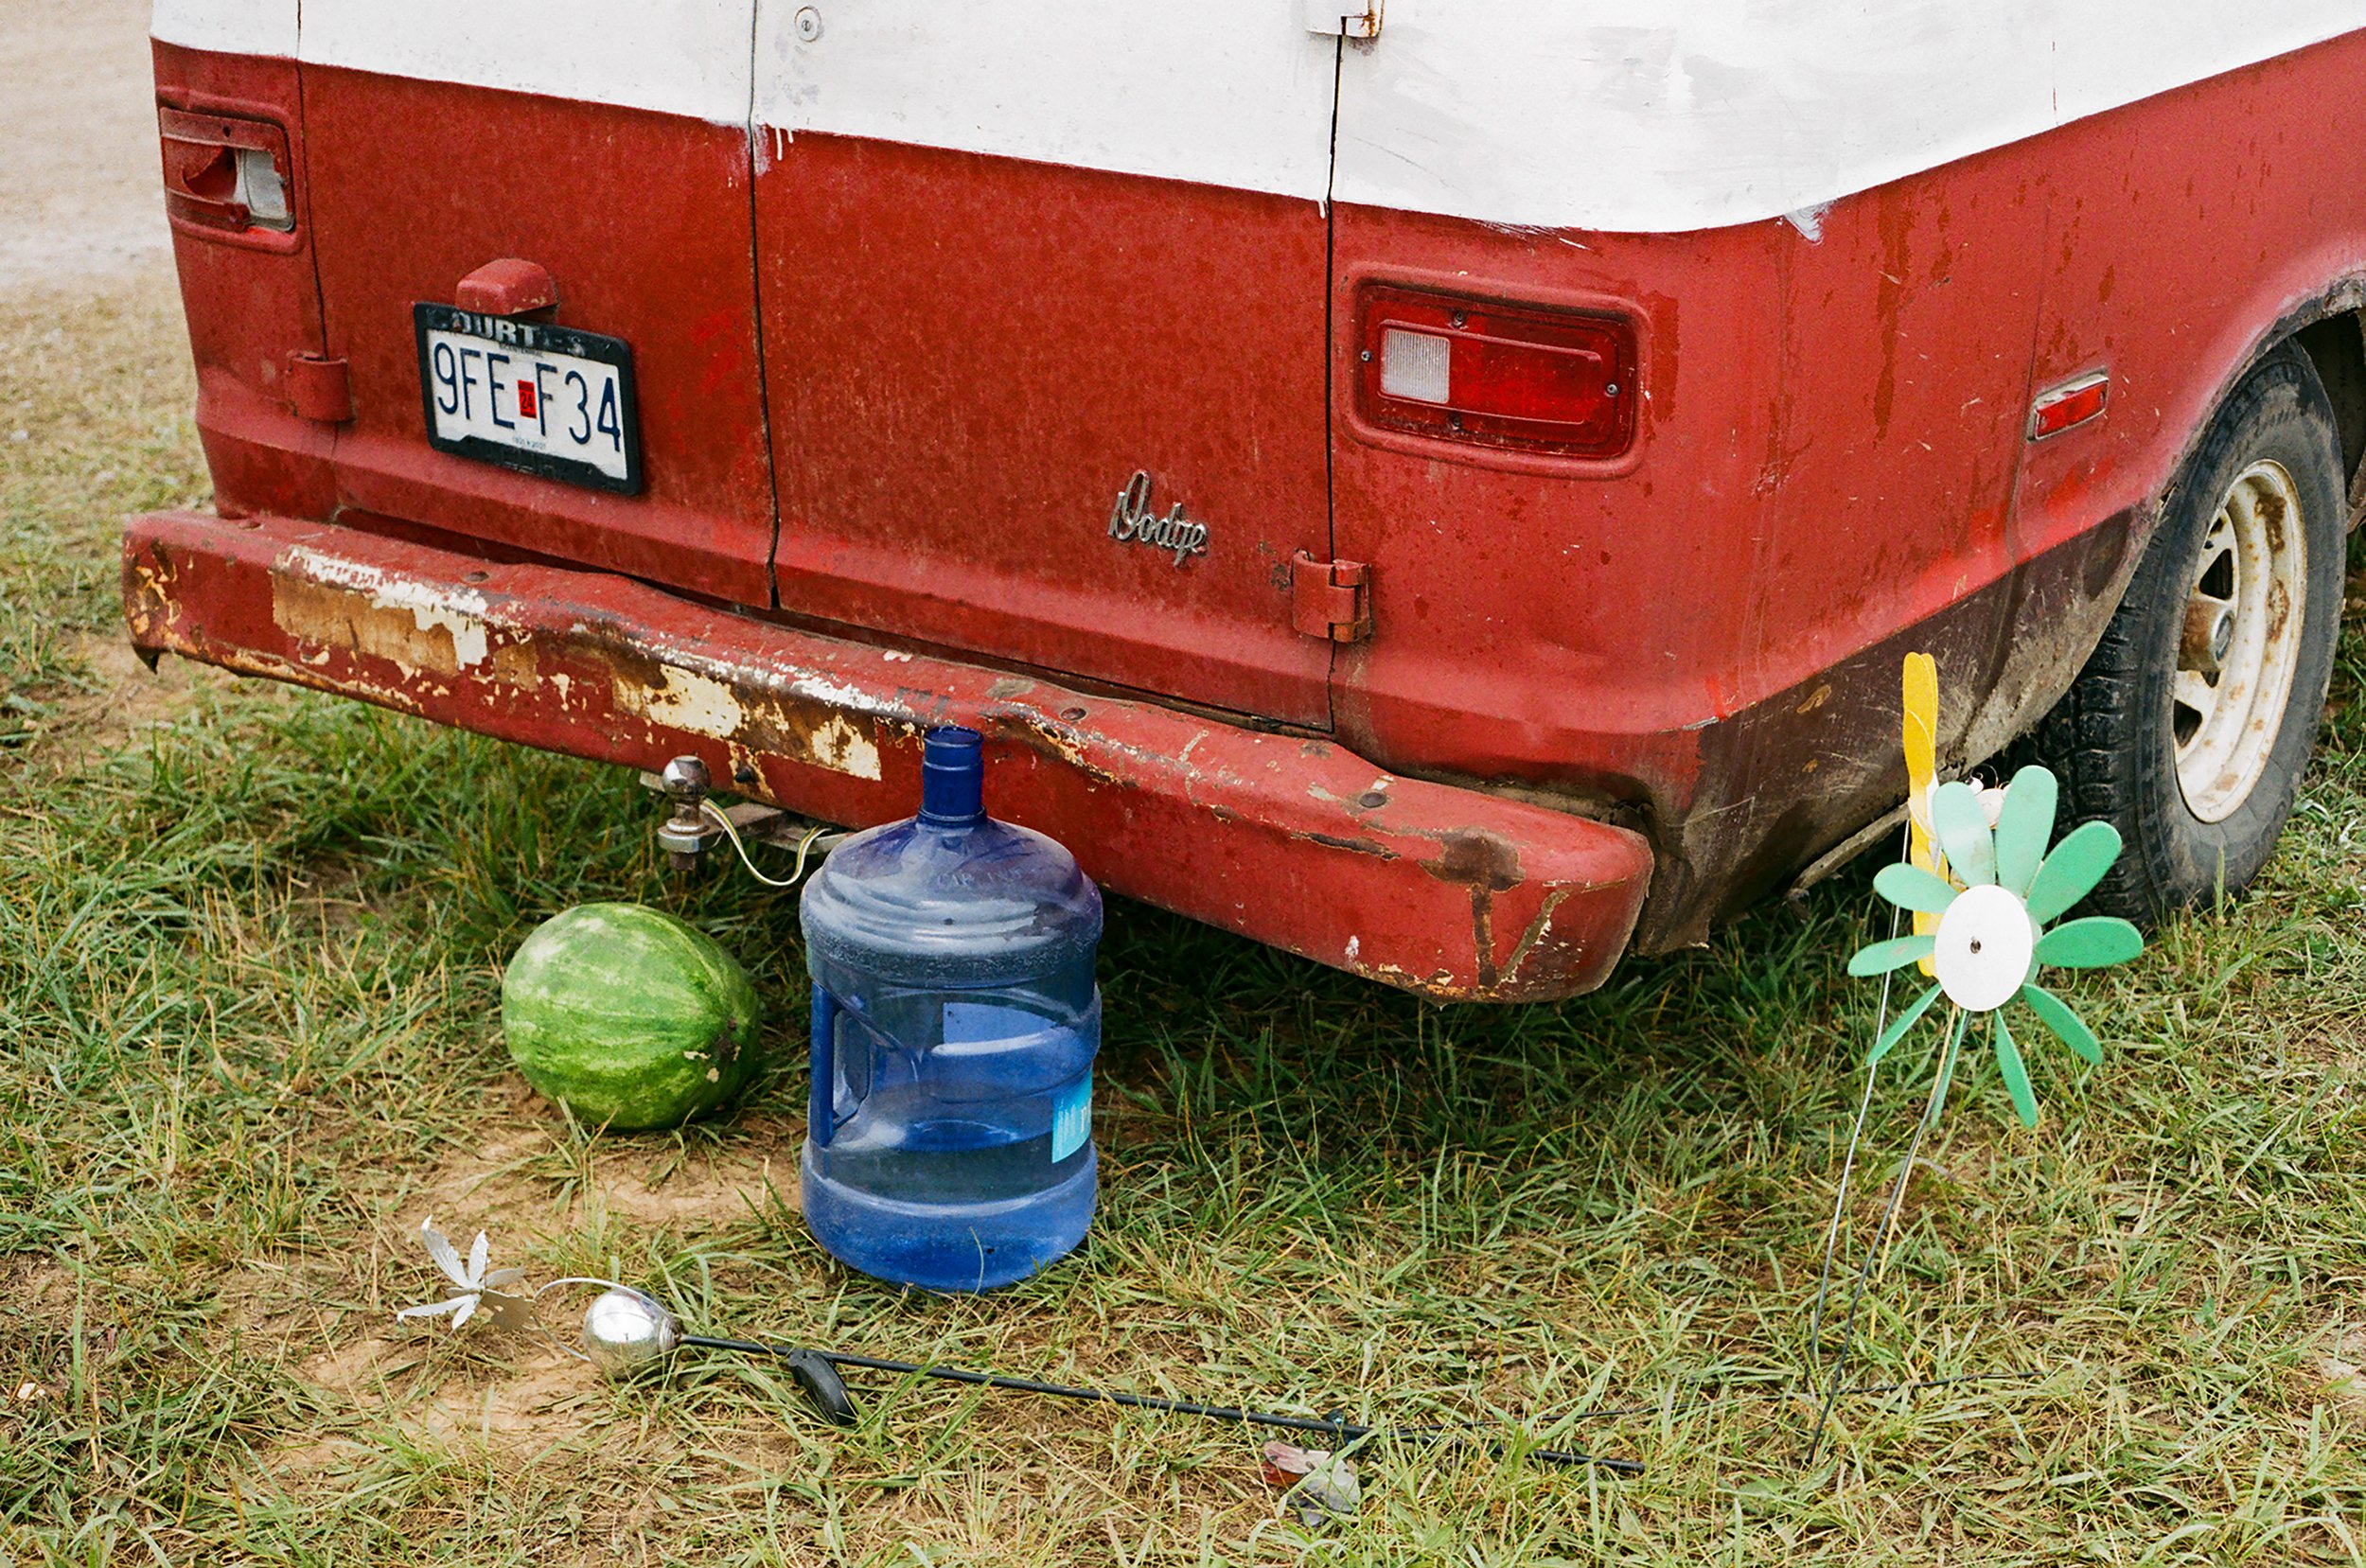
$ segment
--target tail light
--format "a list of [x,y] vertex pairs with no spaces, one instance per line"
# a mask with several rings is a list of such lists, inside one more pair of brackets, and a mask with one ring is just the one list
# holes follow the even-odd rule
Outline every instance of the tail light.
[[177,221],[225,234],[290,235],[295,226],[288,138],[284,128],[267,121],[165,109],[158,111],[168,212]]
[[1636,342],[1633,323],[1623,318],[1461,300],[1405,290],[1374,288],[1365,296],[1359,396],[1365,418],[1382,428],[1501,449],[1586,458],[1616,457],[1632,445],[1634,430]]

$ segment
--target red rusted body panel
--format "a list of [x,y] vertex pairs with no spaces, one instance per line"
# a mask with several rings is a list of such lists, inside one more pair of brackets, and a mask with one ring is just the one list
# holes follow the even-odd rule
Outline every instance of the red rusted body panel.
[[[286,236],[229,237],[173,219],[175,255],[198,379],[197,421],[221,506],[227,512],[261,508],[293,515],[327,516],[336,501],[327,462],[334,435],[330,428],[300,418],[290,409],[286,369],[291,354],[320,352],[324,346],[320,301],[307,223]],[[271,120],[286,130],[300,167],[304,153],[294,62],[196,50],[160,43],[153,49],[159,107]],[[299,177],[291,195],[300,210],[309,184]]]
[[[2000,598],[1978,593],[2012,570],[2006,534],[2028,372],[2028,325],[2040,276],[2045,203],[2042,175],[2024,155],[1980,158],[1834,204],[1812,243],[1783,220],[1681,236],[1587,236],[1583,248],[1540,245],[1461,221],[1341,208],[1334,315],[1352,318],[1372,288],[1407,285],[1634,314],[1642,323],[1643,427],[1630,453],[1602,463],[1440,451],[1441,442],[1368,427],[1351,398],[1337,397],[1333,416],[1353,433],[1334,458],[1336,547],[1373,570],[1375,635],[1339,658],[1340,732],[1407,769],[1445,768],[1633,803],[1669,864],[1649,933],[1655,946],[1697,940],[1784,810],[1808,801],[1827,807],[1824,821],[1790,821],[1744,897],[1858,825],[1863,771],[1898,772],[1897,749],[1858,714],[1813,696],[1823,675],[1908,627],[1944,661],[1951,695],[1986,690],[1997,675]],[[1737,777],[1724,762],[1742,716],[1796,686],[1783,709],[1753,716],[1751,749],[1775,766]],[[1895,725],[1895,661],[1867,694]],[[1334,384],[1351,386],[1353,338],[1335,339]],[[1951,741],[1961,741],[1970,709],[1951,706]]]
[[[1637,940],[1646,951],[1688,943],[1904,795],[1896,728],[1897,654],[1918,647],[1938,655],[1946,691],[1940,742],[1947,766],[1976,764],[2030,725],[2066,687],[2116,605],[2177,463],[2222,392],[2282,327],[2356,303],[2366,249],[2366,35],[2353,34],[1832,203],[1808,236],[1785,220],[1678,235],[1528,235],[1461,220],[1342,205],[1335,219],[1333,319],[1335,548],[1371,570],[1375,634],[1337,655],[1336,733],[1389,766],[1504,781],[1632,807],[1662,865]],[[1478,452],[1368,426],[1353,400],[1362,291],[1387,283],[1633,314],[1641,324],[1645,409],[1632,452],[1594,464]],[[2104,368],[2113,379],[2106,416],[2040,444],[2023,438],[2031,397],[2057,381]]]
[[[350,360],[357,414],[333,448],[337,504],[465,537],[595,566],[747,605],[769,605],[774,518],[756,335],[747,139],[744,131],[650,113],[307,65],[302,85],[307,164],[335,174],[313,184],[308,209],[330,352]],[[627,340],[635,355],[644,446],[663,458],[648,467],[646,494],[628,498],[568,487],[430,449],[425,438],[412,308],[415,302],[455,302],[461,280],[494,260],[525,260],[549,272],[559,294],[559,319]]]
[[[778,592],[784,608],[1288,723],[1328,726],[1330,646],[1293,633],[1287,565],[1299,549],[1330,555],[1325,424],[1325,216],[1315,202],[835,136],[803,135],[776,146],[757,182],[757,254],[782,518]],[[1138,470],[1157,476],[1148,507],[1162,516],[1177,504],[1214,530],[1211,549],[1180,561],[1159,549],[1107,538],[1112,502]]]
[[[501,615],[553,674],[609,682],[716,640],[732,689],[767,701],[762,659],[892,664],[919,696],[853,680],[847,722],[876,728],[882,778],[853,783],[751,742],[759,793],[838,820],[904,810],[909,725],[938,712],[994,722],[1025,814],[1126,890],[1394,982],[1451,995],[1556,995],[1599,979],[1633,894],[1637,950],[1686,944],[1903,798],[1895,735],[1898,655],[1916,647],[1939,659],[1943,767],[1980,762],[2029,726],[2069,684],[2116,605],[2180,460],[2222,393],[2278,335],[2366,300],[2366,36],[2350,32],[1779,218],[1672,234],[1539,230],[841,133],[779,134],[678,115],[158,44],[160,102],[272,118],[298,161],[296,232],[253,244],[176,230],[219,509],[292,549],[303,519],[337,523],[335,551],[434,584],[481,570],[506,583]],[[561,324],[628,340],[640,372],[649,494],[599,495],[431,451],[424,439],[409,309],[500,257],[548,268]],[[1629,317],[1636,332],[1634,441],[1614,459],[1553,458],[1372,427],[1359,414],[1366,291],[1384,287]],[[271,615],[288,564],[252,538],[171,516],[132,528],[173,570],[132,584],[149,643],[562,749],[647,764],[697,731],[469,672],[397,678],[329,635],[317,651]],[[1519,848],[1521,873],[1483,900],[1427,873],[1456,816]],[[1366,767],[1429,815],[1386,856],[1337,846],[1378,830],[1322,797]],[[1209,529],[1209,551],[1185,560],[1108,536],[1111,508],[1139,471],[1145,517],[1177,505]],[[291,354],[348,364],[353,419],[300,419],[284,380]],[[2032,444],[2032,398],[2096,372],[2110,378],[2104,415]],[[529,599],[599,608],[602,636],[585,644]],[[1218,740],[1241,749],[1215,802],[1194,749]],[[1602,869],[1648,842],[1652,871]],[[1386,959],[1365,925],[1386,900]],[[1530,930],[1579,933],[1558,958]]]
[[619,576],[531,564],[498,564],[322,522],[167,513],[136,520],[126,536],[123,587],[134,644],[362,698],[486,733],[647,768],[693,752],[737,788],[833,821],[863,825],[908,815],[919,792],[920,735],[929,724],[969,723],[987,735],[991,811],[1058,835],[1108,888],[1358,973],[1444,996],[1543,1000],[1592,989],[1623,951],[1651,872],[1651,852],[1637,834],[1554,810],[1389,774],[1327,740],[1267,733],[956,662],[822,637],[692,603]]

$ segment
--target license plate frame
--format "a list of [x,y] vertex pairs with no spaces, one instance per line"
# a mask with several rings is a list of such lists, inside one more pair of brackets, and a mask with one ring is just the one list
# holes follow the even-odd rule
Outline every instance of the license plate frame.
[[[420,302],[413,307],[425,432],[433,449],[563,483],[628,496],[641,493],[644,480],[632,348],[621,339],[572,327],[468,311],[452,305]],[[556,373],[534,379],[535,429],[501,414],[501,389],[510,392],[512,415],[518,414],[518,377],[501,384],[500,372],[522,362]],[[480,344],[487,357],[483,382],[464,380],[465,349]],[[433,350],[441,345],[453,349],[452,379],[440,377]],[[564,404],[580,388],[579,414],[571,417]],[[506,438],[486,430],[504,426],[517,432]],[[574,435],[578,424],[588,432],[581,440]],[[558,419],[552,419],[552,404],[560,404]]]

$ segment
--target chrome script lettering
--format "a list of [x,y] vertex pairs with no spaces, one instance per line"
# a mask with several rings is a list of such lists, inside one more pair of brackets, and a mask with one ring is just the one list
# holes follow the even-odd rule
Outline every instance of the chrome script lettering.
[[1208,526],[1186,516],[1184,505],[1176,502],[1165,516],[1157,515],[1152,503],[1152,479],[1147,470],[1137,470],[1117,497],[1108,522],[1108,537],[1116,541],[1142,543],[1174,554],[1174,566],[1182,567],[1190,556],[1207,553]]

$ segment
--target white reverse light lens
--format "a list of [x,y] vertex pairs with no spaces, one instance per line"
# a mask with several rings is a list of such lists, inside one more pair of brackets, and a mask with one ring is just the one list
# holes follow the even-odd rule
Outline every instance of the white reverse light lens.
[[1386,396],[1442,405],[1449,401],[1451,341],[1445,337],[1388,327],[1383,331],[1381,352],[1381,391]]
[[293,227],[285,184],[274,163],[271,153],[261,150],[241,148],[235,150],[238,184],[235,198],[247,205],[253,225],[285,232]]

